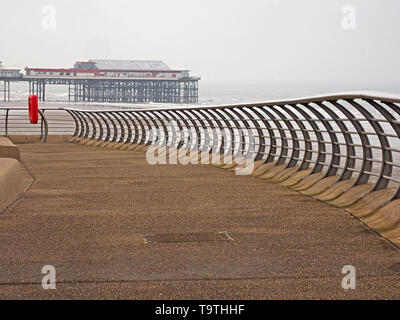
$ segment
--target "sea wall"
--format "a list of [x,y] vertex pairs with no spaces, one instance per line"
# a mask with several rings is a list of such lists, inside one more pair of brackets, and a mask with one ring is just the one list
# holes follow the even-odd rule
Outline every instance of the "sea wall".
[[0,137],[0,213],[9,206],[16,200],[23,195],[24,191],[23,179],[20,165],[19,161],[20,159],[20,155],[18,147],[14,145],[11,141],[4,137]]

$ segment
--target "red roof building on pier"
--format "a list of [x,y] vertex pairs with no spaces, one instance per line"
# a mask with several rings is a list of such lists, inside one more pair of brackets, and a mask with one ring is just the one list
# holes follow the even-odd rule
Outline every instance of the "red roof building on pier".
[[190,79],[189,70],[171,70],[163,61],[151,60],[116,60],[95,59],[87,61],[80,61],[75,63],[73,68],[26,68],[26,77],[51,77],[94,78],[135,78],[140,79],[144,78],[168,80],[178,80],[188,78]]

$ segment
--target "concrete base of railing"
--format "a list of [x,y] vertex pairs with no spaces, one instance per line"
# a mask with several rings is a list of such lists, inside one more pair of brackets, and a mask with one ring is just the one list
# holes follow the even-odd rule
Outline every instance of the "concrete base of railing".
[[[41,137],[38,135],[10,135],[8,138],[14,143],[37,143],[41,142]],[[47,136],[46,143],[59,143],[64,142],[71,138],[71,135],[64,135],[60,134],[60,135],[53,134]]]
[[20,153],[18,147],[13,144],[9,139],[4,137],[0,137],[0,158],[11,158],[19,161],[20,159]]
[[[287,168],[286,165],[278,165],[274,162],[266,163],[257,160],[254,164],[254,168],[250,176],[279,184],[285,187],[291,188],[322,201],[343,209],[355,216],[386,238],[400,247],[400,200],[396,200],[388,203],[394,191],[389,189],[371,192],[372,184],[363,184],[354,186],[354,179],[339,181],[339,176],[326,177],[324,172],[313,173],[310,169],[301,170],[297,167]],[[202,153],[198,153],[188,158],[192,161],[197,157],[197,164],[211,164],[216,167],[234,172],[236,168],[243,166],[243,159],[237,160],[233,163],[224,163],[224,159],[221,155]],[[139,144],[130,144],[111,142],[98,141],[87,139],[72,139],[71,141],[90,146],[96,146],[107,149],[114,150],[137,151],[146,152],[150,146]],[[168,156],[172,153],[177,154],[185,154],[186,151],[169,148],[159,148],[157,153]]]
[[18,147],[12,143],[9,139],[4,137],[0,137],[0,212],[7,208],[10,204],[23,195],[24,191],[24,186],[22,173],[19,161],[20,159],[20,153]]
[[0,212],[4,210],[16,200],[22,196],[24,192],[24,186],[23,181],[22,174],[19,161],[14,159],[6,158],[0,158]]

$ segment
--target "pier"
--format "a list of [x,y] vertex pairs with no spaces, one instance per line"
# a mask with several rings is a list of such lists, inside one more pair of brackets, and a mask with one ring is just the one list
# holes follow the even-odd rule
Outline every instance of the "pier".
[[103,102],[126,103],[152,102],[159,103],[198,103],[198,82],[201,78],[189,75],[189,70],[172,70],[161,61],[115,60],[91,60],[87,62],[76,62],[73,68],[65,69],[37,68],[26,68],[26,74],[13,75],[8,77],[0,77],[0,83],[3,83],[2,89],[4,101],[10,101],[10,86],[11,82],[23,81],[29,83],[28,93],[37,95],[40,101],[46,101],[46,88],[51,85],[63,85],[68,87],[68,101],[79,102]]
[[[142,152],[115,151],[69,143],[18,144],[21,151],[23,165],[35,179],[24,197],[0,215],[0,270],[0,299],[13,298],[170,299],[242,299],[333,298],[345,299],[362,298],[399,298],[400,276],[395,268],[398,263],[399,251],[363,224],[342,210],[290,189],[247,176],[239,177],[228,171],[209,166],[160,165],[150,166]],[[234,241],[206,241],[200,238],[193,242],[178,242],[146,244],[144,238],[147,233],[173,235],[184,234],[189,241],[192,234],[209,234],[222,231],[230,234]],[[350,263],[359,266],[357,277],[357,290],[344,291],[341,286],[341,268]],[[41,269],[44,265],[54,265],[57,272],[57,290],[43,290],[40,283],[42,278]]]
[[[39,124],[33,127],[23,123],[23,110],[8,109],[7,135],[21,152],[21,182],[25,193],[0,213],[0,270],[0,298],[37,298],[226,299],[366,299],[379,298],[398,299],[400,290],[399,256],[400,252],[399,175],[400,100],[392,97],[345,94],[241,105],[133,110],[82,110],[71,108],[43,110]],[[42,265],[53,265],[57,271],[57,290],[43,290],[40,286]],[[357,289],[345,290],[342,286],[342,268],[347,265],[356,267]],[[0,130],[6,126],[4,113],[0,114]],[[24,134],[16,134],[25,125]],[[178,156],[176,163],[168,162]]]
[[129,79],[95,78],[97,79],[79,78],[39,77],[24,77],[21,81],[25,81],[29,83],[29,94],[36,94],[41,102],[46,100],[46,87],[50,85],[63,85],[68,86],[68,101],[79,102],[105,102],[128,103],[148,102],[165,103],[198,103],[198,78],[191,78],[176,80]]
[[29,94],[36,94],[40,101],[46,101],[46,88],[50,85],[64,85],[68,86],[68,101],[79,102],[116,102],[127,103],[146,102],[169,103],[198,103],[198,78],[192,78],[177,80],[159,80],[125,79],[75,79],[47,77],[22,77],[24,78],[6,79],[0,78],[1,85],[0,87],[4,101],[10,101],[10,87],[13,82],[23,81],[29,83]]

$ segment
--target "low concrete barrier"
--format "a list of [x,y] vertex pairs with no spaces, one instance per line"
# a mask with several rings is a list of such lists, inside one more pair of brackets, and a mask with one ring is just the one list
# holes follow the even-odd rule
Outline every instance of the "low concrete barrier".
[[2,211],[10,205],[16,200],[23,195],[24,191],[24,187],[22,174],[20,164],[19,162],[20,158],[20,153],[18,147],[11,142],[8,138],[4,137],[0,137],[0,212]]
[[[13,143],[19,143],[17,144],[23,143],[21,144],[28,143],[38,143],[42,141],[42,138],[38,135],[30,135],[27,134],[23,135],[10,135],[9,138]],[[67,140],[71,137],[71,135],[55,134],[47,135],[46,142],[51,143],[61,143]]]
[[0,212],[2,211],[10,205],[16,200],[23,195],[24,191],[24,187],[23,183],[22,174],[19,161],[9,158],[0,158]]
[[4,137],[0,137],[0,158],[11,158],[15,159],[19,161],[20,159],[20,153],[18,147],[13,144],[9,139]]

